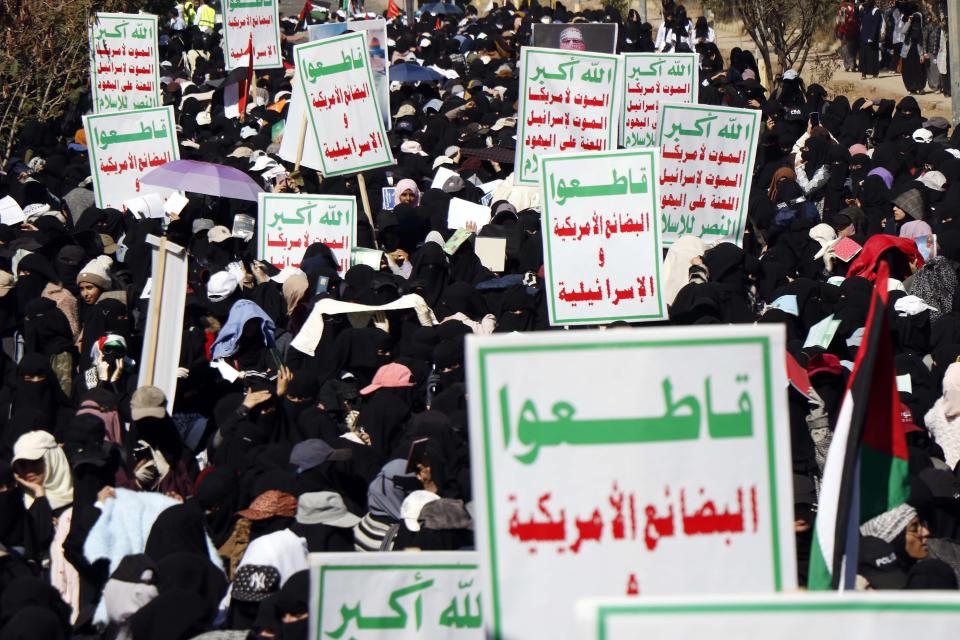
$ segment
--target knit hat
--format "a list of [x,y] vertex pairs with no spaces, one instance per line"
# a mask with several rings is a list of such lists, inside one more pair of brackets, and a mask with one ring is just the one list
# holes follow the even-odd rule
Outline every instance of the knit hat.
[[166,397],[163,391],[155,386],[146,385],[138,388],[133,394],[131,401],[131,415],[134,421],[149,417],[158,418],[163,418],[166,414]]
[[360,390],[361,395],[368,395],[381,388],[406,388],[415,386],[410,369],[403,365],[398,363],[390,363],[380,367],[376,373],[370,385],[367,386]]
[[275,567],[268,565],[259,565],[251,564],[239,567],[232,586],[231,599],[241,602],[261,602],[266,599],[272,594],[278,592],[280,587],[280,573]]
[[889,543],[895,539],[917,515],[917,509],[905,503],[893,509],[877,516],[860,526],[860,533],[864,536],[875,536]]
[[239,516],[253,520],[262,520],[277,516],[292,517],[296,515],[297,509],[297,498],[290,494],[277,490],[269,490],[257,496],[247,509],[238,512]]
[[109,256],[101,255],[88,262],[86,266],[81,270],[76,279],[77,284],[86,283],[90,283],[102,290],[109,290],[111,287],[111,281],[109,273],[113,261]]
[[361,518],[349,512],[346,507],[343,499],[339,493],[328,491],[304,493],[300,496],[296,516],[297,522],[306,525],[321,524],[341,528],[351,528],[360,522]]
[[901,209],[912,218],[916,220],[922,219],[924,211],[923,200],[919,190],[915,189],[910,189],[893,198],[891,203]]

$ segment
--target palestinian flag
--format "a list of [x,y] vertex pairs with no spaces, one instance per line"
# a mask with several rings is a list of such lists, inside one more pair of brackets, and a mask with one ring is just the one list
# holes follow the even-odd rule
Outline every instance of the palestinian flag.
[[878,270],[863,339],[841,407],[825,466],[811,552],[808,586],[809,590],[853,589],[856,573],[860,524],[905,502],[909,496],[907,447],[900,415],[901,409],[895,375],[894,357],[888,315],[888,266],[883,262]]

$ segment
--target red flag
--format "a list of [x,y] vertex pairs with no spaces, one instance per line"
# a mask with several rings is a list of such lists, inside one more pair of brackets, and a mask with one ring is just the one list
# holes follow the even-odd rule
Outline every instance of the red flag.
[[312,5],[310,0],[306,0],[299,14],[297,19],[298,23],[304,21],[307,16],[308,16],[312,9]]
[[387,18],[390,19],[394,18],[398,16],[402,13],[400,9],[396,4],[395,0],[389,0],[387,11]]
[[240,83],[239,94],[239,110],[242,117],[245,113],[249,94],[253,79],[254,64],[252,30],[249,37],[249,42],[248,46],[249,50],[248,71],[246,80]]
[[435,29],[437,30],[441,30],[442,28],[442,24],[439,18],[439,17],[436,18]]

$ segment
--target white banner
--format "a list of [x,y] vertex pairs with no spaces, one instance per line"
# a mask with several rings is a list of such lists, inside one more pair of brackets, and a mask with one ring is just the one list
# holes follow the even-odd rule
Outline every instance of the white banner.
[[297,75],[280,154],[284,159],[295,162],[298,143],[305,120],[307,125],[306,135],[312,146],[313,155],[308,156],[309,145],[305,144],[302,164],[320,171],[326,176],[342,175],[390,165],[394,162],[380,113],[365,34],[351,33],[340,36],[299,45],[294,48]]
[[251,35],[252,35],[254,69],[261,69],[282,67],[282,57],[279,26],[278,7],[274,0],[223,0],[223,36],[224,58],[227,70],[249,66]]
[[657,149],[648,148],[625,151],[549,156],[541,158],[541,168],[543,213],[541,219],[549,318],[552,325],[605,323],[621,320],[634,322],[659,320],[666,317],[666,307],[661,298],[660,274],[661,252],[657,214]]
[[121,208],[123,202],[147,193],[155,193],[165,198],[176,191],[170,189],[141,184],[140,177],[167,162],[180,159],[173,107],[167,106],[148,109],[83,116],[83,124],[86,137],[97,207],[103,208],[108,207]]
[[813,638],[841,638],[845,640],[898,640],[914,637],[919,633],[949,635],[955,630],[960,613],[960,596],[955,592],[913,591],[871,591],[836,593],[823,592],[774,595],[746,595],[685,598],[649,598],[581,601],[577,608],[579,640],[635,640],[639,638],[655,638],[659,640],[688,640],[692,638],[707,638],[715,640],[773,639],[782,640],[809,640]]
[[341,276],[349,269],[351,250],[355,243],[357,198],[350,196],[316,196],[312,195],[259,193],[258,198],[258,258],[272,264],[280,269],[288,266],[299,267],[301,258],[307,247],[316,242],[321,242],[331,249],[338,261],[338,271]]
[[699,58],[696,53],[655,54],[643,53],[625,53],[624,57],[623,90],[623,113],[621,119],[620,138],[624,147],[631,148],[657,145],[657,130],[658,108],[661,103],[697,103]]
[[467,374],[477,541],[485,583],[487,634],[493,638],[565,638],[574,635],[574,605],[580,598],[741,591],[770,592],[795,589],[796,575],[789,423],[786,404],[785,339],[783,327],[768,325],[595,330],[466,338]]
[[311,553],[310,638],[335,640],[446,639],[483,639],[482,596],[476,552],[451,552],[389,553]]
[[682,235],[697,235],[709,244],[719,241],[726,241],[741,245],[747,212],[753,166],[761,123],[760,111],[712,106],[665,104],[660,107],[658,123],[658,143],[661,155],[660,172],[660,205],[663,245],[668,247]]
[[97,13],[88,30],[92,100],[94,113],[102,113],[159,107],[161,103],[160,91],[157,16],[146,14]]
[[617,81],[621,58],[614,55],[529,47],[522,47],[521,52],[521,73],[518,129],[516,139],[515,183],[534,186],[540,183],[538,157],[566,151],[602,151],[615,149],[619,111]]

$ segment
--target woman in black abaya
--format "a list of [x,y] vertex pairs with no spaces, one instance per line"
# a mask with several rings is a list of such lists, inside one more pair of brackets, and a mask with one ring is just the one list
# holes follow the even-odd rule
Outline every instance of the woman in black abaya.
[[922,94],[926,83],[926,73],[923,58],[922,15],[916,10],[903,25],[904,40],[903,49],[907,55],[903,55],[902,76],[905,88],[912,94]]

